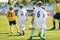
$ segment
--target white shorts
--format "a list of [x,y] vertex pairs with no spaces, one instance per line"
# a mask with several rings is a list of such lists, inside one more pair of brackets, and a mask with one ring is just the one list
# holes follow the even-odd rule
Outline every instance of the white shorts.
[[34,22],[32,26],[32,28],[36,28],[34,27],[38,26],[38,29],[45,29],[46,25],[46,21],[45,20],[41,20],[37,22],[37,21]]
[[20,26],[25,26],[26,20],[22,19],[24,20],[18,20],[19,22],[18,21],[19,25]]

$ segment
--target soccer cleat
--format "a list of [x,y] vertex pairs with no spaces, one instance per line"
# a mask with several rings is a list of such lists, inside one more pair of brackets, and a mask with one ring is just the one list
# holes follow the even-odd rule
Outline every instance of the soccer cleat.
[[19,35],[20,36],[24,36],[19,32],[18,31]]
[[29,40],[32,40],[32,36],[31,36]]
[[19,34],[19,36],[24,36],[21,34]]
[[23,31],[23,35],[25,35],[25,31]]
[[45,40],[44,36],[44,34],[42,38],[41,36],[41,32],[40,35],[41,40]]

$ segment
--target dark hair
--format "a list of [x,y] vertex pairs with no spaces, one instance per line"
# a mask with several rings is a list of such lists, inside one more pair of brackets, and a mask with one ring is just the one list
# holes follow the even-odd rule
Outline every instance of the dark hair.
[[13,10],[13,7],[8,8],[11,10]]

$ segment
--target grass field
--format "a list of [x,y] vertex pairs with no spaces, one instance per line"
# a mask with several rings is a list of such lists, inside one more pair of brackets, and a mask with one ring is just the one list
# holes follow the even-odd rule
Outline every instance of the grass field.
[[[16,30],[14,26],[13,29],[14,33],[12,34],[10,34],[9,25],[6,17],[4,16],[0,16],[0,40],[28,40],[31,32],[31,30],[29,30],[30,20],[31,22],[31,17],[28,17],[28,20],[26,24],[26,34],[23,36],[18,36],[18,32],[17,34]],[[52,23],[53,21],[52,20],[53,18],[52,17],[48,17],[47,20],[46,25],[47,23],[46,31],[45,32],[45,36],[46,40],[60,40],[60,30],[58,30],[58,21],[56,19],[56,30],[47,30],[53,27]],[[36,28],[34,35],[33,40],[39,40],[41,39],[37,36],[38,34],[38,29]],[[16,19],[17,21],[17,18]],[[18,24],[18,23],[17,22],[17,24]]]

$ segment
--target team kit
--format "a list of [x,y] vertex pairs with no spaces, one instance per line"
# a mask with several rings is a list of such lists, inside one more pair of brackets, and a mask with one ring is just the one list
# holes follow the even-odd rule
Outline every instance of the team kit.
[[[42,6],[42,2],[41,1],[38,2],[38,7],[33,7],[33,11],[31,15],[32,15],[32,20],[31,20],[31,24],[32,26],[31,26],[32,31],[31,32],[29,40],[32,40],[33,37],[34,31],[36,27],[36,25],[38,27],[38,32],[40,33],[38,34],[41,40],[45,40],[44,33],[45,33],[45,28],[46,28],[46,19],[49,16],[47,15],[48,14],[43,6]],[[24,5],[22,4],[19,5],[20,8],[19,9],[17,14],[17,18],[18,18],[18,26],[17,26],[16,19],[15,19],[15,14],[12,6],[9,8],[9,10],[5,13],[7,17],[10,27],[10,32],[13,33],[13,30],[12,30],[12,25],[14,25],[16,27],[17,33],[19,33],[19,36],[23,36],[25,34],[25,28],[27,28],[25,27],[26,26],[26,21],[28,20],[28,15],[26,9],[24,9]],[[19,26],[19,27],[18,27]]]

